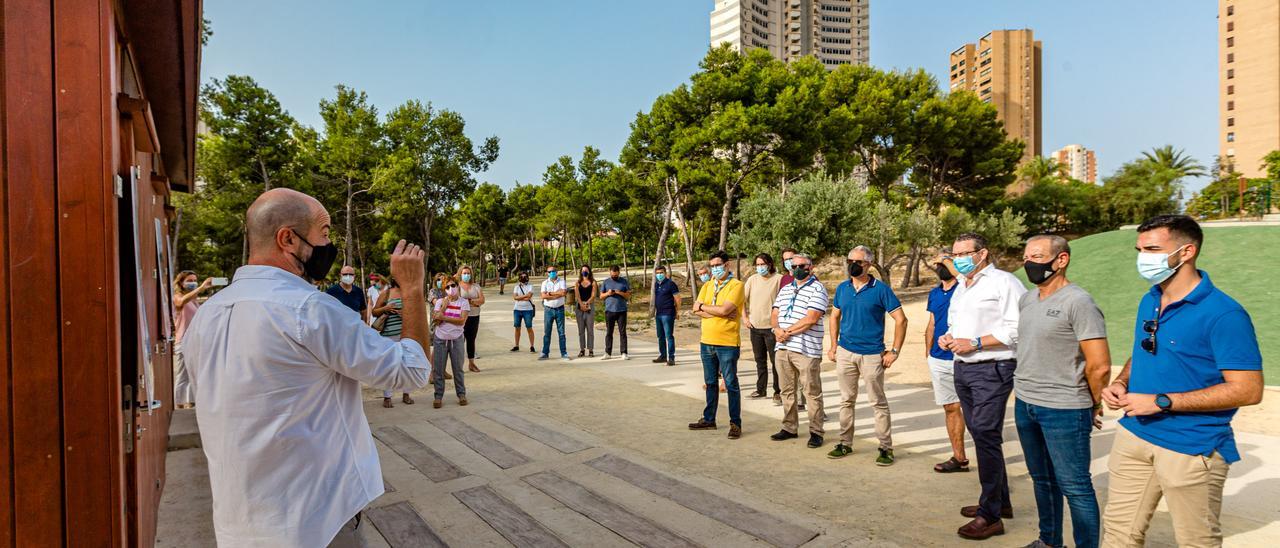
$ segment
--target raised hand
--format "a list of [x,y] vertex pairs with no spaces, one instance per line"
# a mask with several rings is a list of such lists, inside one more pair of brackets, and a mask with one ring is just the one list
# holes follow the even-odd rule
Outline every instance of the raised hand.
[[400,240],[397,244],[390,257],[391,275],[407,290],[411,288],[421,291],[425,284],[425,252],[417,245],[408,243],[404,240]]

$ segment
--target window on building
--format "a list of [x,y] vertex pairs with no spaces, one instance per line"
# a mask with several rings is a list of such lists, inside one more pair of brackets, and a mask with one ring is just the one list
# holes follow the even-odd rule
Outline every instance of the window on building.
[[1228,132],[1226,138],[1227,142],[1234,142],[1235,138],[1235,136],[1234,132]]
[[1228,85],[1227,88],[1227,94],[1229,95],[1233,95],[1234,93],[1234,86],[1232,85]]
[[1228,69],[1227,72],[1227,78],[1229,79],[1233,79],[1234,77],[1234,69]]
[[1233,47],[1234,45],[1234,37],[1228,37],[1227,40],[1227,46],[1229,47]]
[[1227,119],[1227,126],[1229,127],[1233,127],[1234,125],[1234,118],[1232,117]]
[[1234,61],[1234,53],[1228,53],[1227,58],[1227,62],[1229,63],[1233,63]]
[[1228,7],[1227,5],[1227,15],[1231,17],[1234,13],[1234,7],[1233,5],[1229,5]]
[[981,87],[986,86],[991,83],[991,79],[987,77],[987,79],[983,81],[978,85]]
[[1229,111],[1233,111],[1234,109],[1234,101],[1228,101],[1227,104],[1227,110]]
[[958,65],[954,64],[952,66],[951,64],[950,70],[954,72],[957,68]]
[[1228,22],[1227,25],[1227,31],[1229,31],[1229,32],[1234,30],[1234,22]]

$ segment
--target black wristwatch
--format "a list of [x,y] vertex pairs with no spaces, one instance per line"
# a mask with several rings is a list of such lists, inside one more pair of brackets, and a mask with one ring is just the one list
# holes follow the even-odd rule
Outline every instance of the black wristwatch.
[[1156,405],[1164,412],[1171,412],[1173,404],[1171,400],[1168,395],[1162,393],[1156,395],[1155,400]]

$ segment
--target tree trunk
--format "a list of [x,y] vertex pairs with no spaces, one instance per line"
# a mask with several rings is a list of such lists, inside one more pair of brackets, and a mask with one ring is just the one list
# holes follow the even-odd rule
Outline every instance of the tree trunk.
[[918,284],[917,259],[919,255],[919,245],[913,245],[909,253],[909,257],[906,269],[904,273],[904,277],[900,285],[900,289],[906,289],[912,286],[913,280],[917,280],[915,283]]
[[733,197],[736,192],[737,184],[726,184],[726,194],[720,221],[720,226],[718,250],[725,250],[727,241],[727,236],[730,219],[732,211]]
[[261,175],[263,179],[264,185],[264,192],[271,190],[272,188],[270,176],[265,166],[265,164],[260,157],[257,158]]
[[422,231],[422,248],[424,252],[424,259],[428,272],[430,268],[431,252],[431,229],[433,221],[433,215],[429,212],[420,222],[420,227]]
[[674,204],[684,243],[686,259],[687,278],[691,296],[691,302],[696,299],[698,288],[698,281],[695,276],[693,263],[692,242],[689,228],[686,223],[683,214],[683,209],[680,204],[679,199],[679,184],[677,179],[673,178],[670,180],[673,187],[671,194],[674,196]]
[[353,217],[352,213],[353,205],[353,183],[349,177],[346,181],[345,234],[344,254],[343,265],[350,265],[353,246]]
[[628,264],[626,246],[625,235],[619,233],[620,244],[622,249],[622,257],[623,275],[629,279],[629,268]]

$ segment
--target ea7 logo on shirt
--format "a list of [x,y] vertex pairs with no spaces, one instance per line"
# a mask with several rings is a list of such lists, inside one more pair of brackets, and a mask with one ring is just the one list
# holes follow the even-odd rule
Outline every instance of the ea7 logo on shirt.
[[1061,310],[1057,309],[1046,309],[1046,316],[1056,318],[1060,317]]

